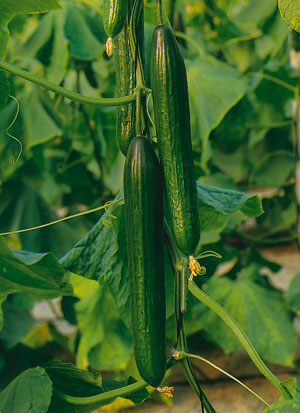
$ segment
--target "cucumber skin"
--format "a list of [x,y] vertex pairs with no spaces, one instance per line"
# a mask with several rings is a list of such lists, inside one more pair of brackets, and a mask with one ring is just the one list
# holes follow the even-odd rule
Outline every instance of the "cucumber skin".
[[128,1],[126,0],[104,0],[103,15],[103,23],[105,31],[108,37],[113,37],[117,35],[122,29],[124,25],[126,16]]
[[167,210],[167,219],[175,241],[179,249],[186,255],[192,255],[198,245],[200,237],[200,223],[192,148],[187,78],[184,62],[177,45],[176,39],[170,27],[166,25],[160,25],[155,28],[153,34],[150,64],[150,74],[154,111],[159,153],[163,171],[165,186],[165,195]]
[[[134,90],[136,81],[135,66],[135,62],[131,52],[129,37],[129,22],[131,10],[133,2],[129,0],[126,15],[124,26],[122,30],[114,39],[115,49],[114,53],[115,59],[116,83],[117,97],[120,97],[132,94]],[[129,145],[132,139],[136,137],[135,129],[136,105],[134,101],[126,105],[117,107],[116,136],[118,145],[122,153],[126,156]]]
[[128,264],[131,294],[131,307],[134,349],[137,367],[142,378],[153,387],[157,387],[163,379],[166,369],[166,321],[165,282],[163,246],[163,186],[160,165],[150,142],[144,136],[133,139],[129,147],[124,169],[124,190],[128,254]]

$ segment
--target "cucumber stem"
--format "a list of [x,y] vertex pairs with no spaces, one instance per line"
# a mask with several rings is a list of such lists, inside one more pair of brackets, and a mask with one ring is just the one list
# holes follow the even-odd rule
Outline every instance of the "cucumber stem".
[[157,20],[159,25],[163,24],[163,20],[162,5],[162,0],[156,0],[156,4]]
[[187,357],[190,358],[194,358],[199,360],[209,365],[222,373],[228,377],[235,381],[247,390],[256,397],[267,406],[271,405],[268,403],[260,396],[246,385],[238,379],[232,375],[208,360],[198,355],[187,353],[183,351],[178,351],[174,350],[174,356],[179,359],[179,360]]
[[291,395],[289,393],[281,384],[279,379],[271,372],[262,360],[255,349],[253,345],[247,336],[238,324],[230,314],[217,302],[196,286],[195,282],[189,282],[189,290],[197,299],[203,303],[213,311],[227,324],[238,339],[258,369],[279,391],[282,395],[284,399],[289,400],[291,399]]
[[125,396],[137,391],[143,389],[149,385],[141,379],[135,383],[121,388],[102,393],[91,396],[84,397],[72,396],[66,394],[61,392],[54,387],[53,390],[54,394],[60,398],[68,403],[78,405],[87,405],[106,401],[113,398]]
[[87,104],[103,106],[119,106],[135,101],[136,95],[134,92],[132,95],[115,98],[105,98],[85,96],[62,87],[37,75],[32,74],[26,71],[8,63],[0,60],[0,68],[31,82],[52,91],[58,95],[62,96],[69,99],[80,103]]

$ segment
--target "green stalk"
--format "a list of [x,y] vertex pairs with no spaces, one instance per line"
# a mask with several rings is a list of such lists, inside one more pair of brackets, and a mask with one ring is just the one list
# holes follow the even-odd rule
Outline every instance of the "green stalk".
[[57,94],[74,101],[85,104],[108,106],[118,106],[135,101],[136,95],[134,92],[132,95],[115,98],[107,98],[91,97],[79,94],[79,93],[71,91],[59,86],[52,82],[42,78],[40,76],[32,74],[15,66],[0,60],[0,68],[31,82],[52,91]]
[[[188,352],[187,342],[186,338],[184,322],[183,318],[183,314],[181,311],[182,292],[181,289],[181,280],[182,276],[181,271],[177,270],[175,274],[175,311],[177,326],[177,346],[179,350],[184,352]],[[186,377],[190,385],[200,400],[202,406],[204,406],[207,413],[217,413],[213,407],[210,403],[203,389],[199,384],[190,360],[189,358],[184,358],[179,360],[184,371]]]
[[70,396],[61,392],[54,387],[53,390],[54,394],[63,400],[71,404],[80,405],[87,405],[106,401],[113,398],[126,396],[130,394],[139,390],[143,389],[149,385],[141,379],[135,383],[121,388],[106,392],[91,396],[83,397]]
[[195,284],[194,282],[189,282],[189,290],[198,300],[202,302],[213,311],[227,324],[238,339],[258,369],[279,391],[286,400],[290,400],[291,396],[287,390],[281,385],[280,381],[268,368],[264,363],[253,346],[251,342],[244,332],[238,324],[234,319],[220,304],[210,297],[199,288]]
[[163,20],[162,7],[162,0],[156,0],[156,4],[157,20],[159,25],[163,24]]
[[[183,269],[185,264],[188,265],[187,259],[184,257],[178,249],[172,237],[170,230],[166,221],[165,222],[165,241],[175,280],[175,313],[177,329],[177,345],[179,349],[188,352],[184,323],[183,314],[181,311],[181,307],[183,299],[182,296],[184,292],[182,290],[182,276],[184,276]],[[204,406],[207,413],[217,413],[210,403],[203,389],[199,384],[191,363],[188,357],[179,361],[184,371],[186,377],[190,385],[197,396],[200,400],[202,407]]]
[[246,385],[238,379],[232,375],[208,360],[203,357],[196,355],[187,353],[183,351],[176,351],[176,349],[173,353],[173,357],[180,359],[188,357],[189,358],[194,358],[199,360],[209,365],[219,371],[239,384],[247,390],[256,397],[267,406],[271,406],[264,399]]

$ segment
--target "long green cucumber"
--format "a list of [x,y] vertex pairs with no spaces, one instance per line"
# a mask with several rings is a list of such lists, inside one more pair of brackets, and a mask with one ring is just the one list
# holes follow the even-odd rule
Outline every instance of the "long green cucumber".
[[105,31],[108,37],[113,37],[120,33],[124,25],[126,17],[128,2],[128,0],[104,0],[103,9],[103,23]]
[[159,153],[163,171],[165,184],[165,196],[167,208],[167,218],[172,234],[179,249],[186,255],[192,255],[200,239],[200,225],[192,148],[187,79],[184,62],[177,45],[176,39],[171,28],[167,25],[160,25],[155,28],[153,35],[150,63],[150,75],[154,109],[154,113],[158,144]]
[[[133,4],[133,0],[129,0],[126,15],[124,26],[121,32],[114,38],[115,50],[114,54],[115,58],[116,80],[116,88],[118,97],[124,96],[133,93],[136,84],[135,61],[135,57],[132,55],[130,43],[130,31],[129,22]],[[117,108],[116,133],[117,141],[119,148],[126,157],[126,155],[130,142],[136,135],[135,131],[136,103],[132,101],[132,103]]]
[[149,141],[143,137],[137,137],[131,143],[128,150],[124,170],[124,190],[128,255],[128,266],[130,279],[131,297],[131,305],[133,336],[136,364],[142,378],[152,386],[157,387],[163,379],[166,369],[166,324],[165,283],[163,245],[163,190],[162,175],[159,162]]

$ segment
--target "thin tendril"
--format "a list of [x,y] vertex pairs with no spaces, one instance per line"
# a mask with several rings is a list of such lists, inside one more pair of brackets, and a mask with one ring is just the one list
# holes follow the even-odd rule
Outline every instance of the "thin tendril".
[[13,156],[10,156],[9,159],[9,163],[11,163],[14,167],[18,161],[19,160],[22,153],[23,147],[21,141],[17,138],[11,134],[10,135],[9,131],[14,124],[19,114],[19,111],[20,109],[18,101],[14,96],[10,95],[9,96],[10,98],[14,100],[17,106],[17,111],[15,115],[13,120],[7,128],[6,130],[6,134],[11,138],[17,142],[20,146],[19,154],[18,155],[16,161]]
[[[122,201],[124,200],[124,197],[121,198],[113,201],[109,201],[105,204],[102,206],[89,210],[85,211],[69,216],[65,217],[61,219],[57,220],[41,225],[34,227],[4,233],[0,233],[0,236],[3,236],[17,234],[31,231],[44,228],[65,221],[82,216],[99,211],[100,210],[104,209],[106,210],[109,206]],[[116,217],[110,214],[107,215],[112,218],[116,218]]]
[[269,406],[271,405],[267,402],[260,396],[254,391],[251,389],[249,387],[234,376],[224,370],[205,358],[200,356],[184,352],[185,351],[179,351],[179,353],[183,356],[198,359],[214,368],[230,378],[235,381],[242,386],[261,401],[266,405]]
[[154,129],[156,129],[155,124],[150,114],[149,109],[149,105],[150,97],[152,96],[152,92],[151,94],[150,92],[147,98],[147,106],[146,104],[147,114],[149,119]]

